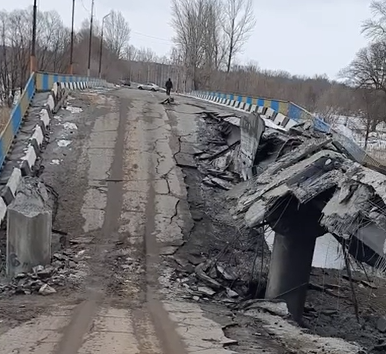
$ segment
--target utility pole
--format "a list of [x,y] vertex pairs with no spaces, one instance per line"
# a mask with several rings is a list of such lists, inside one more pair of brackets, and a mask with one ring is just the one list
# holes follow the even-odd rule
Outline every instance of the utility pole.
[[30,72],[31,74],[37,70],[36,53],[36,32],[37,12],[37,0],[34,0],[33,11],[33,17],[32,36],[31,52],[30,59]]
[[93,18],[94,4],[94,0],[92,0],[91,11],[90,28],[89,41],[89,45],[88,62],[87,77],[90,77],[91,56],[92,48],[92,42],[93,24]]
[[101,33],[100,45],[99,62],[99,78],[101,78],[102,59],[103,45],[103,38],[104,22],[107,17],[110,16],[111,13],[110,13],[106,15],[105,15],[102,20]]
[[73,72],[73,56],[74,38],[74,23],[75,5],[75,0],[73,0],[72,5],[72,18],[71,35],[70,54],[70,68],[69,72],[72,76]]

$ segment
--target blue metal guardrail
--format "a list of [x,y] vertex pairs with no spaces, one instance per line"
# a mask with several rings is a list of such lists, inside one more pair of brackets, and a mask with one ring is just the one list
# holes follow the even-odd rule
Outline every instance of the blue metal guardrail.
[[48,73],[38,72],[35,79],[35,86],[37,91],[47,91],[51,90],[55,82],[64,83],[77,83],[81,82],[94,84],[98,82],[106,82],[103,80],[92,78],[78,76]]
[[31,101],[35,93],[35,74],[33,73],[30,77],[25,86],[24,90],[17,103],[14,107],[11,112],[10,118],[6,125],[0,134],[0,166],[2,166],[10,148],[13,140],[17,133],[20,127],[22,120],[26,114],[29,107]]
[[371,166],[378,167],[382,166],[379,162],[370,156],[359,146],[355,142],[341,134],[333,130],[331,126],[320,118],[312,114],[303,108],[290,101],[277,100],[271,99],[250,97],[231,94],[226,94],[218,92],[200,91],[194,91],[193,94],[198,94],[211,97],[246,103],[253,105],[271,108],[278,113],[280,113],[297,122],[308,121],[312,121],[316,130],[326,133],[332,133],[336,141],[340,143],[343,148],[357,161]]
[[62,83],[70,83],[84,82],[93,85],[100,84],[104,85],[107,81],[93,78],[89,78],[71,75],[65,75],[37,72],[39,73],[32,73],[29,78],[26,84],[22,94],[11,112],[10,118],[0,134],[0,168],[2,167],[6,157],[12,144],[12,142],[17,133],[26,114],[36,91],[50,91],[52,88],[55,82]]

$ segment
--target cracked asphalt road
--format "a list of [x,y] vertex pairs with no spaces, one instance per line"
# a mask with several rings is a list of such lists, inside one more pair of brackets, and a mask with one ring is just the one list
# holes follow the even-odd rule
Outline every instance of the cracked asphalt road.
[[[162,247],[177,246],[182,243],[184,229],[190,222],[185,187],[181,171],[176,165],[174,155],[181,150],[181,139],[187,143],[195,141],[195,114],[200,108],[184,105],[178,106],[178,114],[159,105],[164,95],[129,89],[122,89],[108,93],[77,93],[73,104],[83,106],[84,112],[71,115],[66,113],[54,124],[51,142],[43,156],[45,168],[42,178],[58,191],[60,199],[56,228],[68,232],[70,236],[91,236],[93,241],[83,246],[85,275],[79,288],[57,293],[48,298],[30,296],[28,302],[20,297],[15,306],[40,308],[31,320],[0,332],[0,352],[6,354],[16,353],[57,354],[181,354],[185,353],[218,354],[233,353],[223,347],[227,341],[219,324],[207,318],[198,305],[175,298],[166,283],[159,285],[159,277],[168,270],[159,253]],[[66,150],[57,146],[56,141],[63,138],[62,121],[75,122],[79,130],[72,134],[70,147]],[[135,260],[135,266],[127,270],[118,262],[123,256]],[[51,163],[54,159],[60,161],[60,166]]]

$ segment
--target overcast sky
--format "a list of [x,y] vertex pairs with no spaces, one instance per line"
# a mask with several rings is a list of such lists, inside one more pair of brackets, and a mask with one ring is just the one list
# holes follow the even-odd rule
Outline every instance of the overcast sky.
[[[261,68],[276,70],[286,70],[293,74],[313,75],[326,73],[329,77],[334,78],[339,70],[351,61],[358,49],[366,45],[366,40],[360,32],[361,22],[370,16],[369,5],[372,0],[253,0],[257,21],[257,25],[246,46],[243,53],[239,55],[239,62],[245,62],[251,60],[257,61]],[[95,0],[95,15],[99,20],[112,9],[121,11],[128,21],[132,30],[131,40],[132,44],[138,47],[149,47],[161,55],[167,54],[172,44],[173,30],[170,25],[171,19],[170,0]],[[66,24],[71,25],[71,8],[72,0],[38,0],[39,10],[57,10]],[[83,19],[90,16],[91,0],[76,0],[76,23],[78,28]],[[0,7],[11,10],[16,8],[15,3],[20,8],[32,5],[33,0],[19,0],[17,1],[2,1]]]

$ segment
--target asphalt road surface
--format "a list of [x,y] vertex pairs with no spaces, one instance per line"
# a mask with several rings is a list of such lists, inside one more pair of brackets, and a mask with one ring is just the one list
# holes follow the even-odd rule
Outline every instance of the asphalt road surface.
[[[75,272],[70,276],[62,274],[68,284],[49,296],[33,295],[2,298],[0,302],[0,354],[234,354],[231,348],[245,354],[264,353],[268,354],[301,353],[354,353],[349,345],[342,341],[334,344],[331,338],[322,339],[306,334],[280,317],[256,311],[255,318],[233,313],[223,304],[198,301],[185,297],[184,279],[172,279],[173,270],[166,256],[183,244],[183,235],[193,222],[190,213],[184,176],[175,159],[177,152],[192,156],[195,143],[200,140],[197,113],[209,108],[222,112],[231,109],[176,96],[176,105],[166,106],[160,104],[166,94],[126,88],[110,91],[73,92],[67,110],[62,110],[53,120],[50,141],[42,156],[44,169],[41,178],[59,194],[59,202],[54,228],[66,233],[65,250],[58,247],[62,240],[55,237],[53,243],[60,257],[70,257]],[[286,346],[296,350],[287,351]]]
[[[196,108],[184,105],[179,106],[179,114],[167,112],[160,102],[165,96],[161,94],[124,88],[108,93],[79,93],[70,103],[82,107],[84,112],[75,114],[65,112],[53,128],[53,137],[43,157],[46,167],[42,177],[53,184],[61,197],[57,225],[75,236],[91,236],[93,241],[84,247],[86,275],[80,288],[64,295],[55,294],[50,297],[35,297],[27,302],[19,297],[18,304],[9,303],[20,308],[37,307],[36,317],[4,332],[0,337],[0,352],[4,354],[24,353],[45,354],[98,354],[177,354],[190,353],[211,354],[232,352],[222,348],[225,339],[220,325],[204,317],[200,306],[163,295],[162,302],[157,295],[160,272],[159,248],[181,243],[185,213],[179,213],[179,203],[183,204],[186,193],[181,172],[176,166],[173,155],[178,147],[178,137],[194,140]],[[64,119],[78,126],[66,151],[55,143],[65,134],[62,127]],[[116,268],[116,255],[140,261],[128,271]]]

